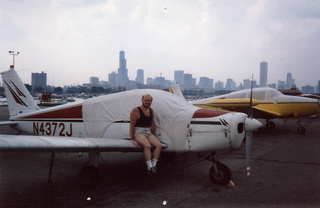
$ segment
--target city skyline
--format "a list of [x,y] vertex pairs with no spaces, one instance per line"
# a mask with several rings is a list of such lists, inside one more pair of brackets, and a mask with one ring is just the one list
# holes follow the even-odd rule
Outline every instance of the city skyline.
[[[134,79],[130,79],[128,76],[129,71],[126,67],[125,51],[121,50],[119,53],[119,63],[118,74],[114,71],[108,74],[108,81],[109,83],[110,76],[115,73],[118,75],[119,71],[122,78],[121,85],[124,85],[124,87],[130,87],[123,83],[130,81],[136,81],[137,75]],[[300,86],[296,85],[295,80],[291,78],[293,73],[287,72],[285,80],[279,79],[273,83],[267,83],[266,86],[270,85],[275,84],[277,89],[288,89],[292,87],[296,87],[299,88],[308,86],[312,86],[316,89],[318,85],[319,79],[316,84],[308,83],[306,85]],[[262,87],[260,84],[263,80],[267,81],[268,71],[268,62],[264,61],[261,61],[259,71],[260,69],[260,74],[253,78],[254,82],[257,86]],[[218,86],[222,84],[225,85],[229,78],[234,81],[234,79],[230,77],[225,80],[219,80],[215,82],[213,80],[213,88],[216,88],[215,85],[218,81],[219,82]],[[101,82],[100,76],[89,76],[89,82],[81,83],[75,81],[72,83],[77,83],[78,85],[87,84],[92,84],[90,79],[94,77],[98,77]],[[196,83],[195,85],[199,84],[201,78],[205,78],[217,80],[211,77],[201,76],[200,75],[199,79],[193,78]],[[234,83],[238,88],[241,84],[244,85],[245,80],[252,80],[252,76],[250,79],[243,78],[243,80],[238,83]],[[148,78],[154,79],[163,75],[160,74],[160,76],[154,77],[146,77],[143,82],[146,83]],[[176,70],[172,73],[174,78],[176,72],[184,72],[184,70]],[[176,82],[175,78],[171,80],[164,77],[167,80],[174,82]],[[49,84],[47,85],[58,86],[53,83]],[[138,69],[135,71],[142,70],[144,75],[144,69]],[[192,77],[194,74],[185,73]],[[32,85],[32,78],[29,84]],[[259,84],[257,84],[258,77],[259,79]],[[113,87],[117,86],[111,84],[112,88]],[[73,86],[72,85],[62,85],[65,86]],[[33,72],[36,73],[38,72]]]
[[[209,78],[204,76],[200,78],[197,82],[195,78],[192,78],[192,74],[184,74],[184,70],[175,70],[174,73],[175,80],[167,80],[173,83],[177,82],[181,86],[185,88],[198,88],[211,89],[222,90],[222,89],[231,91],[245,89],[249,89],[251,86],[251,79],[243,79],[243,81],[238,84],[234,82],[233,78],[227,78],[226,82],[219,80],[215,83],[213,78]],[[260,81],[257,85],[257,80],[253,79],[253,87],[271,87],[280,90],[288,89],[296,87],[299,89],[304,89],[313,90],[318,93],[320,80],[319,79],[317,85],[312,85],[308,84],[303,86],[295,86],[295,79],[293,79],[291,73],[287,73],[286,81],[279,79],[277,83],[267,83],[266,86],[260,86],[261,80],[267,80],[268,72],[267,73],[268,62],[262,61],[260,64],[260,77]],[[115,80],[117,80],[116,76],[117,76],[116,72],[111,72],[108,77],[109,77],[108,82],[99,79],[99,77],[89,77],[89,83],[82,83],[82,85],[90,85],[94,86],[101,85],[107,85],[100,82],[108,83],[108,87],[115,87],[119,86]],[[144,74],[144,69],[137,69],[137,76],[135,80],[128,80],[128,82],[136,82],[134,88],[141,84],[145,84],[143,82],[139,83],[139,80],[143,80]],[[125,51],[120,51],[119,60],[119,69],[123,67],[120,66],[126,66],[123,63],[125,55]],[[146,85],[159,85],[159,83],[155,83],[158,77],[153,78],[149,77],[146,80]],[[185,79],[189,79],[189,83],[193,83],[190,85],[185,85],[184,83]],[[165,77],[160,77],[163,78],[162,82],[165,87]],[[115,84],[110,84],[110,79]],[[32,73],[32,77],[33,75],[39,73]],[[191,78],[194,80],[190,82]],[[129,89],[131,88],[128,83]],[[41,72],[45,75],[46,73]],[[126,69],[125,67],[122,69]]]
[[108,80],[107,74],[118,70],[118,50],[126,50],[128,75],[130,81],[135,79],[137,69],[145,69],[145,77],[157,77],[161,75],[172,81],[175,70],[183,70],[198,80],[202,75],[226,82],[227,78],[233,78],[237,85],[245,79],[250,79],[253,72],[255,78],[259,83],[259,63],[264,60],[268,62],[268,83],[277,83],[279,78],[285,79],[287,73],[293,73],[297,86],[315,85],[320,78],[318,58],[320,51],[320,41],[318,37],[320,32],[320,2],[308,0],[284,1],[267,0],[219,1],[167,1],[143,0],[141,1],[49,1],[2,1],[0,12],[0,28],[2,32],[0,36],[1,53],[0,60],[2,71],[7,70],[12,61],[8,51],[20,52],[15,61],[15,67],[25,82],[30,83],[30,72],[38,72],[45,71],[48,75],[48,84],[62,86],[88,82],[88,77],[99,77],[103,80]]
[[[182,87],[191,88],[200,87],[210,89],[225,89],[230,91],[242,89],[249,89],[251,86],[251,80],[253,81],[253,87],[269,87],[277,89],[284,89],[299,88],[295,83],[295,79],[293,79],[291,73],[287,73],[287,77],[285,81],[279,79],[277,84],[275,83],[268,83],[268,62],[262,61],[260,64],[260,81],[258,86],[256,79],[255,81],[252,75],[251,79],[244,79],[238,85],[232,78],[228,78],[225,84],[219,80],[216,84],[214,81],[214,78],[205,77],[205,76],[199,78],[198,83],[196,79],[192,77],[193,75],[188,73],[184,73],[184,70],[174,70],[174,80],[167,80],[173,83],[178,83]],[[129,88],[136,88],[138,84],[144,84],[144,69],[138,69],[136,78],[134,80],[130,80],[127,76],[128,70],[126,67],[125,51],[121,50],[119,53],[119,62],[118,75],[114,71],[108,75],[110,84],[108,84],[112,87],[120,86]],[[146,78],[146,83],[150,85],[154,85],[165,86],[165,78],[160,73],[160,77],[151,78],[151,77]],[[318,89],[316,84],[315,88]]]
[[[201,77],[197,83],[195,78],[192,78],[192,74],[184,74],[184,70],[177,70],[173,72],[175,73],[174,77],[183,83],[179,85],[183,88],[198,88],[220,90],[237,91],[235,90],[249,89],[251,86],[251,79],[243,79],[243,81],[237,85],[232,78],[227,78],[226,83],[220,80],[214,83],[214,79],[206,77]],[[271,87],[280,90],[286,90],[295,87],[305,93],[320,93],[320,81],[319,79],[317,85],[312,85],[308,84],[303,86],[295,86],[295,79],[293,79],[291,73],[287,73],[286,81],[279,79],[277,84],[273,83],[268,83],[266,87]],[[37,87],[41,87],[42,90],[46,88],[43,86],[47,79],[47,74],[42,71],[41,73],[31,73],[32,80],[30,84],[33,90]],[[117,87],[116,81],[114,81],[114,86],[111,86],[107,81],[101,80],[97,77],[90,77],[88,83],[82,83],[77,86],[98,86],[113,87]],[[137,76],[135,80],[128,80],[128,89],[133,89],[144,83],[139,83],[138,79],[139,80],[143,79],[144,73],[144,69],[137,69]],[[146,80],[146,85],[159,85],[164,88],[168,87],[168,84],[165,84],[165,77],[158,77],[152,78],[148,77]],[[261,80],[265,80],[267,75],[267,67],[268,63],[263,60],[260,64],[260,72],[264,73],[260,76],[260,80],[259,84],[261,83]],[[119,63],[119,70],[123,66],[123,62],[125,52],[120,50]],[[109,79],[117,81],[117,76],[116,72],[109,73]],[[265,87],[257,84],[257,80],[253,80],[253,87]],[[184,82],[187,78],[188,82],[193,84],[184,85]],[[55,87],[68,87],[64,86],[49,85],[46,86]],[[177,80],[167,80],[173,84]],[[130,86],[129,82],[133,82],[133,85]],[[180,76],[183,79],[179,79]],[[158,79],[161,78],[161,81]]]
[[[188,88],[199,88],[214,89],[219,90],[224,89],[230,91],[245,89],[251,88],[251,79],[253,80],[253,87],[270,87],[281,90],[285,89],[296,88],[301,87],[296,85],[291,73],[287,73],[286,81],[281,80],[279,79],[277,84],[275,83],[268,83],[268,62],[262,61],[260,64],[260,81],[258,85],[256,80],[252,77],[249,79],[243,79],[243,81],[238,84],[232,78],[228,78],[225,83],[223,80],[221,81],[214,82],[214,78],[204,77],[206,76],[200,77],[198,81],[192,77],[193,75],[188,73],[184,73],[184,70],[174,70],[174,80],[168,80],[160,74],[160,77],[156,77],[152,78],[150,77],[146,78],[147,85],[158,85],[162,87],[167,87],[173,83],[178,83],[181,87]],[[128,70],[126,67],[127,60],[125,58],[125,51],[120,49],[119,54],[119,63],[118,74],[114,71],[108,74],[108,81],[104,81],[99,79],[99,77],[95,77],[91,76],[88,83],[84,83],[81,85],[93,86],[102,85],[106,85],[110,87],[115,87],[119,86],[128,88],[129,89],[136,88],[140,84],[144,84],[144,69],[138,69],[136,78],[134,80],[130,80],[128,76]],[[31,76],[32,77],[31,81],[32,91],[36,87],[40,87],[44,88],[43,83],[47,83],[47,74],[42,71],[42,73],[32,73]],[[319,89],[318,85],[313,86],[313,85],[308,84],[300,88],[309,89],[304,91],[313,91],[315,88],[315,93]],[[167,83],[164,81],[167,80]],[[318,79],[318,83],[320,82]],[[52,85],[56,87],[58,86]]]

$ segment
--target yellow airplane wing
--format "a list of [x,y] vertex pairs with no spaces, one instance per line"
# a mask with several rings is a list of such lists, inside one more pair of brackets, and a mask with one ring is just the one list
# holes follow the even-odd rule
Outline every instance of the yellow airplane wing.
[[[248,98],[245,98],[241,99],[218,99],[209,101],[199,104],[193,104],[200,107],[203,106],[208,106],[218,108],[223,108],[227,109],[228,108],[245,107],[249,107],[250,105],[250,99]],[[252,106],[258,105],[260,103],[258,100],[252,99]]]
[[277,117],[281,117],[284,115],[279,112],[268,109],[261,108],[258,106],[254,106],[253,109],[255,109],[259,111],[273,115]]
[[[226,99],[222,98],[222,99],[211,100],[200,104],[193,104],[196,106],[204,108],[208,107],[213,108],[218,108],[226,110],[240,112],[247,113],[248,109],[250,106],[250,100],[249,98],[237,99]],[[267,107],[267,105],[261,105],[260,101],[256,100],[257,99],[252,99],[252,104],[253,108],[255,111],[254,116],[261,117],[261,115],[268,115],[271,117],[282,117],[283,115],[279,112],[273,110]]]

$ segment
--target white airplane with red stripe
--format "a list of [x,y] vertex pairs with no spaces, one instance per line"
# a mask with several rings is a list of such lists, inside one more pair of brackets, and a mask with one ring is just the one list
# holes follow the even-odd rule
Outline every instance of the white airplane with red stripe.
[[54,157],[56,152],[88,152],[89,165],[83,168],[80,173],[80,178],[85,185],[90,184],[99,178],[99,156],[100,152],[118,151],[123,152],[142,152],[142,148],[131,143],[129,139],[129,117],[132,109],[140,105],[142,95],[149,94],[153,97],[152,107],[156,115],[155,121],[156,125],[156,135],[162,143],[163,147],[161,156],[165,160],[172,160],[176,153],[194,152],[199,153],[209,153],[208,160],[212,161],[212,166],[209,173],[210,179],[216,184],[227,184],[231,179],[231,172],[229,168],[215,159],[214,156],[217,151],[226,149],[237,150],[243,146],[246,135],[251,135],[252,131],[263,125],[255,119],[249,118],[246,114],[226,111],[202,109],[193,105],[177,95],[165,91],[150,89],[132,90],[88,99],[83,101],[42,109],[36,104],[12,65],[9,70],[1,73],[6,94],[10,116],[9,121],[0,122],[0,125],[8,125],[18,131],[29,133],[34,135],[0,135],[0,151],[13,151],[48,152],[52,153],[49,177],[50,180]]

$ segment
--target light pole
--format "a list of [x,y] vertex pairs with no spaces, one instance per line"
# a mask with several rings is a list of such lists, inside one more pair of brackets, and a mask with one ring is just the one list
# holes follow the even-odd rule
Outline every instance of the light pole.
[[21,52],[17,52],[15,55],[14,51],[9,51],[9,54],[12,55],[13,55],[13,66],[15,66],[15,56],[19,54]]

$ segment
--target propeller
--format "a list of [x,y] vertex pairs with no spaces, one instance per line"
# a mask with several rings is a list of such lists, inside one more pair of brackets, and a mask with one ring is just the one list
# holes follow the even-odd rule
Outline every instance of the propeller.
[[261,123],[255,119],[252,118],[252,103],[253,85],[253,73],[252,75],[251,85],[250,100],[250,104],[248,116],[246,119],[245,123],[246,137],[246,158],[247,172],[247,176],[250,176],[251,166],[251,152],[252,140],[252,136],[253,130],[255,130],[257,126],[251,123],[254,123],[259,122],[261,126]]

